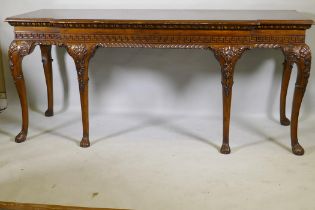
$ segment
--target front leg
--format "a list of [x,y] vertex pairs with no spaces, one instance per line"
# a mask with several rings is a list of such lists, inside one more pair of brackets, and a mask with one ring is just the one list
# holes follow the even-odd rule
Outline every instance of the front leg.
[[82,147],[88,147],[90,146],[89,137],[89,122],[88,99],[88,79],[89,81],[88,72],[89,61],[92,56],[93,56],[95,48],[95,45],[73,44],[69,45],[66,45],[66,48],[71,57],[73,58],[75,63],[78,77],[79,88],[80,92],[81,107],[82,115],[83,133],[83,137],[80,143],[81,148]]
[[283,47],[283,52],[285,57],[288,61],[296,64],[298,72],[297,73],[297,77],[296,81],[294,94],[293,101],[291,117],[291,140],[292,152],[296,155],[303,155],[304,151],[303,147],[299,144],[298,139],[298,121],[299,113],[302,101],[307,85],[310,73],[311,63],[311,50],[305,43],[304,45],[290,46]]
[[223,142],[220,151],[223,154],[230,154],[229,137],[230,115],[231,105],[232,89],[233,83],[234,68],[237,61],[240,58],[244,51],[248,49],[247,47],[237,46],[224,46],[220,47],[216,47],[212,48],[213,51],[216,58],[219,62],[221,66],[221,76],[223,103]]
[[34,50],[35,44],[31,42],[21,41],[13,41],[10,46],[9,49],[8,53],[10,61],[10,67],[12,75],[18,94],[20,101],[22,113],[22,127],[20,133],[16,136],[15,141],[15,142],[20,143],[26,140],[27,135],[28,131],[29,118],[28,115],[28,109],[26,91],[25,83],[22,68],[22,63],[23,57],[29,54]]

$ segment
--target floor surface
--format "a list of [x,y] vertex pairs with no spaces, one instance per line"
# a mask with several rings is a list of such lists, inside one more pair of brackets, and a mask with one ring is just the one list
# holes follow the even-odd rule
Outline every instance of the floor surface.
[[218,152],[221,141],[221,117],[209,116],[177,116],[137,114],[91,114],[91,148],[79,148],[79,141],[81,137],[81,120],[79,112],[67,112],[48,118],[37,112],[30,112],[30,123],[29,138],[25,143],[17,144],[13,140],[20,127],[20,112],[8,109],[0,115],[0,200],[18,202],[65,205],[112,208],[177,210],[192,209],[232,209],[248,210],[257,209],[315,210],[315,117],[308,116],[301,119],[299,132],[300,142],[304,147],[306,152],[304,156],[296,156],[291,153],[289,137],[290,128],[281,126],[275,120],[262,117],[232,117],[230,137],[232,153],[224,156]]

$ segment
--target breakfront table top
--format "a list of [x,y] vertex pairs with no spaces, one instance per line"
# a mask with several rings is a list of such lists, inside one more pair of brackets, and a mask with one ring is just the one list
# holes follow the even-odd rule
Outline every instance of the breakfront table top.
[[35,22],[39,21],[52,23],[69,22],[115,22],[119,21],[126,22],[155,22],[188,23],[238,23],[259,25],[260,24],[277,24],[281,23],[308,24],[313,24],[313,21],[311,17],[293,10],[147,10],[141,9],[129,10],[125,9],[115,10],[109,10],[95,9],[91,10],[53,9],[43,9],[7,18],[6,21],[11,22]]

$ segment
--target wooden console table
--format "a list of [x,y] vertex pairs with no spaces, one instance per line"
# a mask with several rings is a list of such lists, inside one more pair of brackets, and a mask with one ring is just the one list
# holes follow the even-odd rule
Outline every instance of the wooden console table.
[[305,43],[305,31],[311,27],[314,22],[308,17],[295,11],[241,11],[199,10],[41,10],[8,18],[5,20],[14,27],[15,38],[9,48],[10,66],[21,103],[22,113],[22,130],[15,138],[15,142],[22,142],[26,140],[28,129],[28,109],[25,84],[22,69],[22,58],[31,53],[36,45],[40,46],[47,87],[48,101],[48,107],[45,116],[53,116],[53,92],[51,46],[55,45],[65,47],[75,63],[77,71],[82,111],[83,135],[80,147],[89,147],[88,84],[88,68],[90,59],[98,47],[161,48],[183,48],[187,49],[196,48],[212,50],[221,67],[223,100],[223,142],[220,152],[226,154],[230,153],[229,140],[229,133],[230,113],[234,68],[237,61],[245,51],[255,48],[280,48],[285,57],[280,100],[280,121],[282,125],[289,125],[290,121],[286,118],[285,107],[288,84],[293,64],[297,64],[298,70],[294,94],[291,118],[291,144],[293,153],[297,155],[304,155],[304,150],[299,143],[297,133],[299,111],[310,73],[311,61],[311,51]]

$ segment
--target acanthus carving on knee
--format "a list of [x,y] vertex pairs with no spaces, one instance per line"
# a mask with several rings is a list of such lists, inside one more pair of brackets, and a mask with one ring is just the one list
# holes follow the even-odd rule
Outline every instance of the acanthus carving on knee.
[[234,82],[233,80],[234,68],[237,61],[245,51],[249,49],[249,47],[243,46],[221,46],[219,47],[211,47],[210,49],[213,51],[216,58],[219,62],[221,66],[222,79],[221,82],[224,90],[224,94],[228,97],[230,93]]
[[19,72],[15,71],[15,65],[21,65],[21,62],[23,58],[33,52],[34,48],[35,48],[35,44],[34,42],[26,41],[21,41],[13,40],[9,48],[8,53],[10,61],[10,67],[13,78],[15,82],[18,80],[23,79],[23,75],[22,72]]
[[308,45],[304,44],[302,45],[291,45],[285,46],[282,48],[285,58],[285,60],[291,64],[291,65],[296,64],[298,68],[298,77],[295,86],[297,88],[301,88],[304,94],[307,85],[310,74],[311,64],[311,59],[312,59],[311,55],[311,51]]
[[81,92],[83,92],[87,83],[88,83],[88,74],[87,70],[89,62],[89,61],[94,54],[96,47],[96,45],[76,44],[70,44],[65,46],[69,54],[74,60],[76,66],[79,84],[80,93]]

